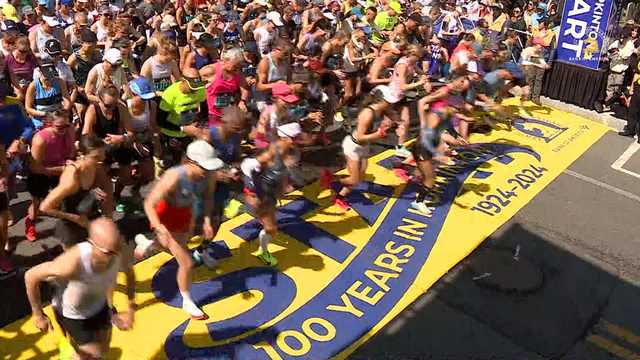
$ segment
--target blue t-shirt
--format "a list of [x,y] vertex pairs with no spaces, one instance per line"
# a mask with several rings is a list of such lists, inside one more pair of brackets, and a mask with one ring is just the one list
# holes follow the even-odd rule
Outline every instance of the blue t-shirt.
[[228,137],[224,143],[221,140],[216,126],[212,126],[210,129],[210,140],[212,145],[216,149],[217,155],[221,160],[227,164],[231,164],[233,162],[238,160],[240,152],[240,143],[241,139],[237,134],[233,134]]
[[28,142],[30,141],[33,135],[34,131],[31,121],[27,119],[20,105],[14,104],[10,104],[8,105],[0,105],[0,143],[5,146],[9,146],[14,141],[22,137]]

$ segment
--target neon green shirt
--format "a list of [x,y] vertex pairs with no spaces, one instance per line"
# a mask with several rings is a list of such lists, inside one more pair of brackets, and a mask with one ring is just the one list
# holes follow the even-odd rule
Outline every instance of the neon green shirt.
[[395,16],[389,16],[388,12],[384,11],[378,13],[374,19],[374,23],[375,27],[372,39],[374,43],[379,44],[383,43],[387,39],[379,32],[384,31],[392,31],[398,22],[398,18]]
[[196,91],[189,93],[183,93],[180,88],[182,82],[176,82],[168,87],[163,93],[159,107],[162,110],[168,113],[167,120],[168,124],[159,124],[161,132],[169,136],[176,137],[184,137],[187,135],[179,130],[179,126],[192,123],[195,119],[201,102],[205,101],[206,95],[204,87]]

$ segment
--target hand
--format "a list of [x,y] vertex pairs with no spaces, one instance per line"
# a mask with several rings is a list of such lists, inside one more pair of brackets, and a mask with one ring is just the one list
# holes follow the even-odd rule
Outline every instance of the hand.
[[134,321],[134,315],[135,311],[130,307],[129,311],[122,313],[113,314],[111,320],[113,325],[116,326],[119,330],[126,331],[132,329]]
[[298,93],[302,91],[303,89],[303,84],[297,83],[295,84],[291,84],[290,87],[293,92]]
[[50,320],[45,314],[40,314],[42,315],[34,315],[34,316],[33,320],[35,325],[39,330],[43,332],[47,332],[51,330],[53,330],[53,328],[52,324]]
[[86,229],[88,229],[90,224],[90,222],[86,215],[79,215],[79,217],[77,223],[79,225]]
[[105,141],[107,144],[114,145],[120,144],[124,142],[124,136],[122,135],[117,135],[107,134]]
[[240,101],[238,104],[238,108],[242,111],[246,113],[247,111],[248,113],[248,107],[247,109],[246,102],[244,101]]
[[465,139],[463,137],[459,137],[455,140],[457,141],[457,145],[463,146],[468,145],[469,145],[469,142]]
[[152,227],[158,238],[159,239],[164,239],[162,240],[169,238],[171,235],[167,228],[162,224],[160,223],[161,224],[153,225]]
[[92,190],[92,191],[97,200],[102,201],[104,201],[107,197],[107,193],[103,191],[103,190],[99,188],[96,188]]
[[346,80],[347,78],[346,74],[343,71],[339,70],[333,70],[334,74],[338,77],[338,79],[342,80]]

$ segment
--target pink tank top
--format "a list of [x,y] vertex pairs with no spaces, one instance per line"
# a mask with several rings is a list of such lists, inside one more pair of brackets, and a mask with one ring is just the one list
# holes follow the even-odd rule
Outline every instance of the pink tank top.
[[213,82],[207,87],[207,100],[209,116],[209,126],[218,125],[220,124],[220,119],[224,107],[231,105],[234,100],[232,98],[238,91],[240,87],[241,77],[240,73],[237,72],[232,75],[230,79],[224,79],[222,75],[222,62],[215,63],[216,70]]
[[49,128],[45,128],[37,132],[37,135],[41,137],[44,141],[46,146],[45,154],[43,164],[46,167],[61,166],[65,164],[67,160],[71,160],[74,152],[74,147],[73,134],[69,131],[64,135],[56,135]]

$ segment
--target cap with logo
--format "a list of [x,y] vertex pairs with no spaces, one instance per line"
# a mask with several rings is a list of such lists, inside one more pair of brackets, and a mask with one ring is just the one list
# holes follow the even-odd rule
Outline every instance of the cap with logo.
[[23,16],[26,16],[35,14],[34,10],[33,10],[32,6],[26,5],[21,8],[21,12]]
[[97,43],[98,39],[97,40],[97,35],[92,31],[89,29],[83,29],[80,34],[80,38],[81,42],[88,43]]
[[129,87],[133,94],[140,97],[145,100],[149,100],[155,98],[155,93],[150,82],[146,78],[142,77],[137,77],[129,82]]
[[5,4],[3,5],[2,6],[2,15],[4,16],[5,20],[10,20],[15,22],[19,22],[16,9],[13,5],[9,4]]
[[202,168],[209,171],[218,170],[224,166],[224,162],[218,158],[214,147],[207,142],[203,140],[197,140],[187,145],[186,156],[187,158]]
[[53,38],[46,41],[44,47],[44,51],[48,54],[52,56],[58,55],[62,53],[62,47],[60,42],[56,39],[53,39]]
[[50,80],[55,78],[58,77],[58,73],[56,68],[54,64],[49,62],[48,62],[41,64],[38,69],[39,71],[45,78]]

